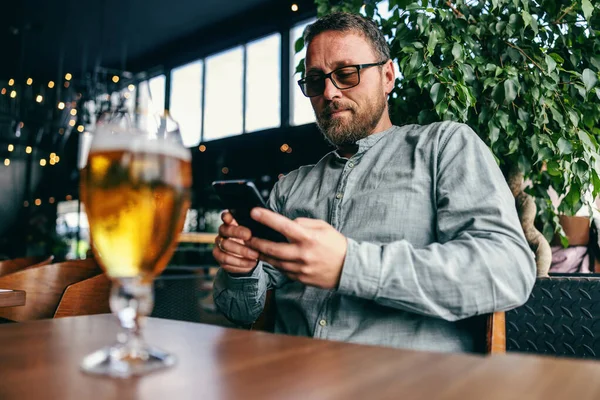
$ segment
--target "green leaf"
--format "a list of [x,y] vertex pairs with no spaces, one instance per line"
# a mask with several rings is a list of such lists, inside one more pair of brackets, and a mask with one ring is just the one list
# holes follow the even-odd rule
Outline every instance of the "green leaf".
[[580,180],[584,181],[587,174],[590,169],[590,166],[584,161],[580,159],[572,166],[575,173]]
[[475,76],[473,68],[469,65],[468,64],[464,64],[461,68],[464,76],[464,79],[466,83],[470,83],[474,81],[475,80]]
[[295,52],[298,53],[304,48],[304,39],[305,38],[301,37],[296,40],[294,48],[295,48]]
[[532,17],[526,10],[522,11],[522,15],[521,13],[524,23],[525,27],[526,27],[531,24],[532,18]]
[[596,73],[594,73],[591,69],[587,68],[583,71],[582,78],[583,82],[585,86],[587,92],[589,92],[596,84],[598,80],[597,77]]
[[551,56],[547,55],[546,55],[545,59],[547,66],[547,72],[550,73],[555,70],[557,64],[556,62]]
[[507,155],[509,155],[515,153],[517,150],[519,145],[519,141],[518,138],[515,138],[511,140],[509,144],[509,147]]
[[548,161],[547,164],[547,171],[549,175],[554,176],[560,176],[561,174],[560,168],[559,164],[555,161]]
[[452,48],[452,54],[454,58],[454,61],[458,60],[462,58],[463,52],[461,45],[459,43],[455,43]]
[[551,106],[550,109],[552,113],[553,118],[561,128],[564,128],[565,126],[563,115],[554,107]]
[[446,89],[444,85],[440,83],[435,83],[432,87],[430,91],[430,96],[434,104],[434,105],[438,105],[445,97],[446,91]]
[[581,129],[578,129],[577,132],[579,139],[589,148],[595,148],[595,147],[590,138],[590,136],[588,133]]
[[598,194],[600,194],[600,178],[597,171],[596,170],[592,170],[592,175],[593,191],[592,193],[594,198],[597,198]]
[[579,117],[577,113],[573,110],[569,110],[568,112],[569,118],[573,126],[577,127],[579,124]]
[[561,154],[571,154],[573,151],[573,145],[567,140],[561,137],[558,141],[557,146]]
[[589,21],[594,9],[594,7],[590,1],[591,0],[582,0],[582,8],[585,18]]
[[436,30],[432,30],[429,36],[427,47],[427,50],[429,54],[433,54],[435,50],[435,48],[438,42],[438,34]]
[[509,114],[501,110],[498,110],[496,114],[496,118],[499,122],[500,123],[500,127],[505,130],[508,128],[509,122]]
[[488,123],[489,132],[490,144],[491,145],[498,141],[500,134],[500,129],[490,120]]
[[590,63],[595,67],[596,67],[596,69],[600,71],[600,56],[592,56],[590,59]]
[[494,87],[494,88],[492,92],[492,97],[495,103],[501,106],[504,102],[505,97],[504,90],[504,86],[503,84],[499,84]]
[[518,89],[517,84],[513,81],[509,79],[504,82],[504,93],[505,101],[509,104],[516,99],[516,98],[518,94]]
[[552,150],[551,149],[547,147],[542,147],[538,153],[538,157],[537,158],[536,163],[538,163],[542,161],[546,161],[550,159],[553,155],[554,154]]

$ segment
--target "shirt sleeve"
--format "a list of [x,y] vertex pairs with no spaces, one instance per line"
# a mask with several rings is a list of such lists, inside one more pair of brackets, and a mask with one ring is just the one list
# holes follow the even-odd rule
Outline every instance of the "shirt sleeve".
[[[267,290],[279,287],[288,282],[288,278],[279,271],[267,263],[259,262],[250,276],[233,276],[221,268],[217,272],[213,288],[213,297],[215,305],[228,319],[238,324],[245,325],[250,324],[256,321],[264,309]],[[276,183],[270,195],[267,207],[276,212],[281,209],[278,183]]]
[[511,309],[524,303],[528,298],[535,280],[535,261],[526,241],[516,212],[514,198],[490,151],[471,129],[461,123],[454,131],[440,135],[436,162],[432,165],[437,208],[437,242],[418,249],[405,240],[380,245],[348,239],[348,247],[338,291],[342,294],[369,299],[386,306],[452,321],[482,314]]

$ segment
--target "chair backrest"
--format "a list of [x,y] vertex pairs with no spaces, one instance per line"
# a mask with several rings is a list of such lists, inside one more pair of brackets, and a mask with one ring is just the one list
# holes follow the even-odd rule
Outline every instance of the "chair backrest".
[[0,261],[0,276],[2,276],[18,271],[28,268],[37,266],[46,265],[50,264],[54,258],[53,256],[45,256],[41,257],[35,256],[37,257],[25,257],[2,261]]
[[53,317],[56,318],[84,315],[89,315],[106,313],[110,313],[109,299],[111,284],[110,279],[103,273],[97,275],[79,282],[69,285],[62,296]]
[[26,305],[17,307],[0,308],[0,317],[15,321],[22,321],[52,318],[57,308],[59,302],[66,288],[70,285],[96,275],[100,273],[100,269],[93,259],[86,259],[39,266],[18,271],[8,275],[0,277],[0,288],[26,291]]
[[566,274],[562,275],[552,275],[548,278],[538,278],[527,302],[519,308],[506,312],[507,351],[520,352],[569,357],[600,359],[600,274]]
[[[477,352],[484,352],[487,354],[504,354],[506,350],[505,312],[496,312],[494,313],[479,317],[475,317],[470,323],[470,327],[478,332],[482,332],[480,340],[476,340]],[[274,331],[276,307],[273,290],[268,290],[266,295],[265,308],[259,317],[251,327],[252,330],[256,330],[270,332]],[[484,326],[485,332],[480,328]]]

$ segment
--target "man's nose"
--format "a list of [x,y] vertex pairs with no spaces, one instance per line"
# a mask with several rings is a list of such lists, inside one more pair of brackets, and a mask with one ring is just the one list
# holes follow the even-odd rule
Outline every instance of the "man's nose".
[[332,100],[332,99],[341,97],[341,90],[339,89],[334,85],[331,77],[327,77],[329,78],[326,78],[324,84],[325,86],[323,94],[324,98],[328,100]]

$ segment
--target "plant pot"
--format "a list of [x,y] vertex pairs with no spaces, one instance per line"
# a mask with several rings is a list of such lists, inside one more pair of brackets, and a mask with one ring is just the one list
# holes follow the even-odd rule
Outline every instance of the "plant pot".
[[[560,215],[559,218],[560,223],[569,241],[569,246],[586,246],[589,244],[590,232],[590,217]],[[561,246],[561,242],[559,236],[555,235],[551,245]]]

